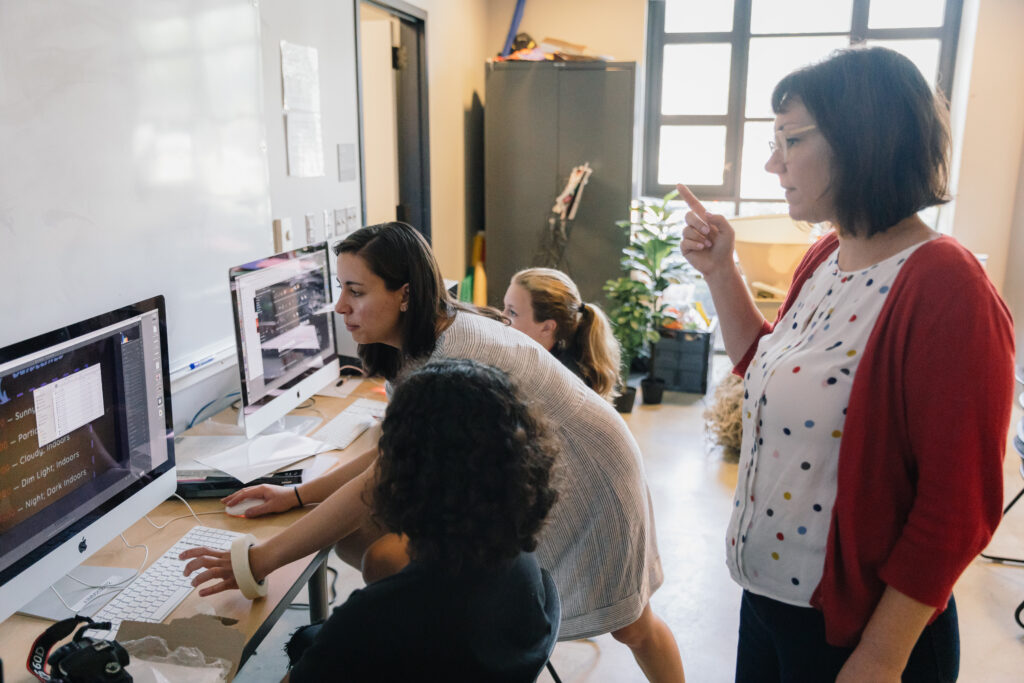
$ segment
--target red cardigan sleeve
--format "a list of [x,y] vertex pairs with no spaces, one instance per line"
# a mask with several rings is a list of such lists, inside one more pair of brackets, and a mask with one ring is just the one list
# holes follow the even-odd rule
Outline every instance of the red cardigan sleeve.
[[920,246],[901,269],[865,347],[852,387],[840,447],[837,489],[822,578],[810,602],[824,612],[828,642],[836,646],[855,647],[887,585],[941,612],[964,568],[987,543],[1000,518],[1002,495],[1001,473],[1012,398],[1013,343],[1010,316],[975,257],[948,236]]
[[988,542],[1002,515],[1002,464],[1013,396],[1013,326],[1010,314],[974,256],[947,237],[928,246],[930,259],[907,262],[917,295],[903,298],[913,305],[913,310],[894,311],[900,333],[893,353],[900,353],[902,364],[898,386],[902,391],[908,465],[916,479],[915,494],[907,519],[878,575],[886,584],[923,603],[943,609],[960,574]]

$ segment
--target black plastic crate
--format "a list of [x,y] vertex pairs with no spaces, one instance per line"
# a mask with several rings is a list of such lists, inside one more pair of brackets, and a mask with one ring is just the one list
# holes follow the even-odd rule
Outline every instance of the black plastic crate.
[[716,319],[708,332],[665,329],[661,330],[662,338],[656,347],[654,376],[665,380],[665,389],[680,392],[705,394],[709,386],[713,348],[713,341],[717,325]]

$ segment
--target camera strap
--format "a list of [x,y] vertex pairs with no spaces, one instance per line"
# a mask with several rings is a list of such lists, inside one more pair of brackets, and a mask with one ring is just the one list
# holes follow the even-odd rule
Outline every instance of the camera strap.
[[75,615],[75,616],[55,623],[45,630],[35,641],[29,654],[27,665],[28,671],[40,681],[48,682],[62,680],[52,676],[46,669],[46,664],[49,653],[55,644],[70,635],[80,623],[87,623],[89,627],[83,627],[75,636],[75,640],[80,639],[87,628],[109,629],[112,625],[108,622],[95,623],[90,617]]

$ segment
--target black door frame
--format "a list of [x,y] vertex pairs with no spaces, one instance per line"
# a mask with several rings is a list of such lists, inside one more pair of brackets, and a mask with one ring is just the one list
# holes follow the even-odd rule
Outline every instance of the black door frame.
[[[399,84],[396,117],[398,125],[399,165],[399,196],[398,219],[409,222],[431,242],[431,212],[427,75],[426,62],[426,11],[401,0],[354,0],[355,33],[355,54],[357,70],[357,94],[361,212],[366,216],[365,153],[363,110],[363,87],[360,22],[362,1],[372,5],[396,17],[402,22],[404,47],[411,30],[416,38],[416,43],[406,55],[410,69]],[[400,163],[404,157],[408,163]]]

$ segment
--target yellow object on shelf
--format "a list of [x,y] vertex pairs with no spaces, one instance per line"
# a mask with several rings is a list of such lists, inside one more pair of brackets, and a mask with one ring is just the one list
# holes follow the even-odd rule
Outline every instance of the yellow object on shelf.
[[479,306],[487,306],[487,285],[484,264],[486,255],[485,244],[485,235],[484,231],[478,231],[474,238],[472,252],[473,279],[472,300],[473,304]]
[[483,263],[477,262],[474,268],[473,283],[473,304],[479,306],[487,306],[487,291],[486,276]]
[[711,321],[700,301],[694,301],[693,305],[695,309],[704,321],[708,328],[712,327],[711,326]]
[[475,266],[485,261],[485,235],[484,231],[478,231],[474,238],[472,252],[471,265]]

